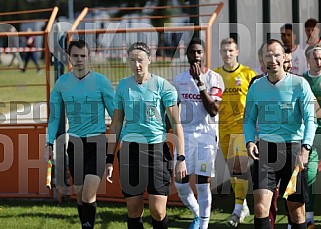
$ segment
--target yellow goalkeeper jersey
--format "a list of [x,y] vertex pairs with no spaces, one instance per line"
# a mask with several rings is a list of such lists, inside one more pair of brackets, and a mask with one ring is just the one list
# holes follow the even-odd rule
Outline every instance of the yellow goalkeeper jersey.
[[214,71],[220,74],[224,80],[225,88],[222,99],[220,107],[219,120],[219,132],[223,134],[243,133],[243,126],[242,124],[243,120],[243,116],[245,105],[249,84],[252,78],[257,75],[255,71],[248,67],[240,64],[233,70],[226,70],[223,66],[218,68],[214,69]]

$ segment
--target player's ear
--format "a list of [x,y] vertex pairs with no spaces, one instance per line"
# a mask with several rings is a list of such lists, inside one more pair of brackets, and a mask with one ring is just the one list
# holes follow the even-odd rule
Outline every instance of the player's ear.
[[238,49],[236,49],[236,56],[238,56],[240,52],[240,50]]

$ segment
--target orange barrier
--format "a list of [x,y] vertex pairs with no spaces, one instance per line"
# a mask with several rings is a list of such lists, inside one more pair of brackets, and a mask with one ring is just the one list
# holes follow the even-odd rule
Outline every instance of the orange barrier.
[[[0,187],[0,197],[21,198],[48,198],[53,197],[53,191],[48,190],[46,181],[47,179],[47,164],[44,160],[44,155],[43,155],[46,138],[46,124],[9,124],[0,126],[1,133],[0,140],[0,181],[2,185]],[[106,177],[104,176],[100,185],[97,197],[100,200],[122,202],[124,201],[119,182],[119,172],[117,159],[115,159],[113,175],[114,183],[111,184],[106,181]],[[177,195],[175,187],[172,182],[169,197],[169,203],[175,205],[180,205],[179,197]],[[61,201],[62,195],[70,195],[75,198],[72,188],[64,187],[59,187],[58,190],[58,201]],[[173,144],[169,144],[169,145],[173,153]],[[168,141],[173,142],[170,138],[170,134]],[[147,194],[145,198],[147,201]]]
[[39,125],[27,124],[25,125],[13,125],[3,126],[0,128],[1,132],[0,143],[0,184],[0,197],[49,197],[48,189],[44,185],[46,181],[46,172],[47,168],[42,155],[44,148],[46,129],[46,124]]

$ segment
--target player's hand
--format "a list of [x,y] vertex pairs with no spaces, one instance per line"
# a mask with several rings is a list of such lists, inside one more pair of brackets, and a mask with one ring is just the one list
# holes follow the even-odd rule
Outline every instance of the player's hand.
[[53,159],[53,147],[48,145],[49,146],[45,146],[44,152],[43,156],[44,154],[44,160],[47,162],[49,162],[47,161]]
[[309,153],[310,152],[303,147],[301,147],[301,151],[297,156],[297,163],[300,167],[300,170],[303,170],[307,168],[305,167],[308,163]]
[[185,177],[187,172],[186,171],[186,165],[185,161],[177,161],[175,167],[175,176],[178,181],[180,181]]
[[107,163],[106,166],[106,179],[109,183],[113,183],[112,172],[113,174],[113,164],[109,163]]
[[254,160],[259,160],[259,156],[258,158],[259,153],[258,149],[255,143],[251,142],[249,142],[246,147],[247,149],[248,156],[252,158]]
[[200,81],[201,69],[200,65],[196,63],[195,62],[192,66],[191,64],[190,73],[192,75],[193,79],[199,82]]

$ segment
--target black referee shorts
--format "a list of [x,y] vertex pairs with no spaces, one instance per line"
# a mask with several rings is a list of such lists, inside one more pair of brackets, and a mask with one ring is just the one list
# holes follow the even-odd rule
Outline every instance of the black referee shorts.
[[69,160],[69,169],[71,176],[73,180],[73,184],[77,186],[83,185],[84,179],[87,174],[96,175],[102,178],[105,170],[106,161],[107,143],[107,139],[104,133],[100,135],[84,138],[69,136],[67,152]]
[[143,194],[145,190],[150,194],[167,196],[169,193],[171,174],[171,168],[172,158],[167,143],[147,144],[142,144],[134,142],[123,142],[118,153],[120,180],[122,191],[125,198]]
[[[279,193],[282,197],[296,165],[296,159],[297,155],[301,152],[301,143],[277,143],[269,142],[262,140],[258,140],[257,144],[259,152],[259,160],[254,160],[254,167],[252,172],[253,186],[253,190],[262,189],[267,189],[273,192],[277,186],[280,180],[280,191]],[[288,201],[304,203],[309,200],[308,195],[308,184],[307,173],[306,169],[298,173],[296,188],[296,192],[288,197]]]

